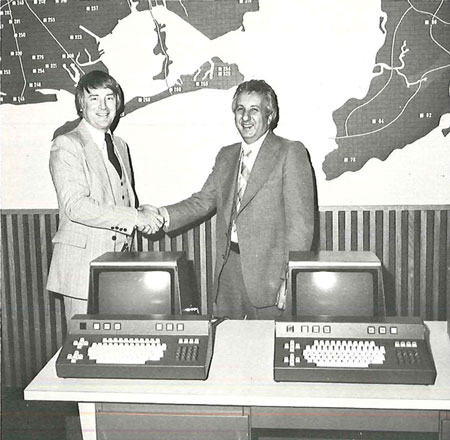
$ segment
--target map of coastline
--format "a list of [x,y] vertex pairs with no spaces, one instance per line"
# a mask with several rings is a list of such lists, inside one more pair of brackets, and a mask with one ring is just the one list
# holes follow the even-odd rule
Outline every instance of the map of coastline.
[[[147,56],[163,55],[160,74],[154,76],[153,80],[166,80],[172,62],[166,40],[165,24],[153,17],[152,9],[157,6],[163,6],[179,16],[211,39],[242,27],[244,13],[258,10],[258,1],[240,3],[225,1],[151,1],[133,0],[129,1],[85,0],[75,2],[66,0],[20,0],[2,1],[0,11],[2,38],[2,58],[0,100],[2,104],[24,105],[58,100],[55,94],[44,94],[39,90],[66,90],[74,94],[75,85],[82,74],[94,69],[109,70],[102,60],[101,40],[115,29],[120,21],[132,13],[133,8],[142,13],[151,13],[157,43]],[[167,89],[154,96],[143,96],[127,97],[126,114],[143,106],[169,97],[174,94],[188,92],[204,88],[229,89],[244,80],[235,64],[227,64],[216,56],[199,66],[197,72],[185,72],[174,85],[167,83]]]
[[386,33],[385,43],[377,54],[373,77],[367,94],[362,100],[350,99],[340,108],[335,111],[333,116],[337,129],[336,141],[338,148],[327,155],[323,163],[323,167],[327,180],[334,179],[347,171],[358,171],[373,157],[384,161],[394,150],[402,148],[427,134],[439,124],[439,119],[450,107],[448,88],[450,73],[450,2],[426,1],[401,1],[395,2],[382,0],[382,8],[386,15],[380,23],[381,30]]
[[[123,87],[126,106],[116,133],[128,141],[136,161],[136,181],[143,197],[158,198],[160,203],[172,202],[196,190],[206,176],[220,147],[235,142],[237,134],[229,111],[234,87],[244,80],[261,77],[274,87],[280,102],[281,118],[276,132],[287,138],[302,141],[310,153],[317,179],[320,202],[326,204],[407,203],[410,192],[420,193],[420,203],[448,200],[445,193],[450,177],[450,152],[440,131],[449,125],[450,107],[448,84],[450,77],[450,0],[342,0],[328,3],[327,8],[314,0],[0,0],[0,19],[2,43],[0,75],[0,112],[3,181],[14,187],[3,198],[7,206],[17,206],[54,207],[56,202],[47,164],[50,142],[54,135],[67,131],[77,123],[73,102],[76,83],[83,73],[95,69],[109,71]],[[162,187],[156,197],[152,189],[166,178],[167,172],[184,179],[179,188]],[[146,165],[149,153],[157,166],[150,174]],[[151,130],[151,145],[162,146],[148,150],[146,136]],[[381,179],[386,183],[384,193],[376,197]],[[29,181],[39,182],[29,196]]]

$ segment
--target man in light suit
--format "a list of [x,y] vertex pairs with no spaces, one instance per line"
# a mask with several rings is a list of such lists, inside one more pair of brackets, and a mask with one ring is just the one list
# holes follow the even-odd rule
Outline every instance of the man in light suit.
[[272,88],[263,80],[253,80],[243,83],[237,88],[232,105],[236,126],[244,142],[222,148],[216,158],[215,166],[201,190],[187,199],[176,204],[160,208],[160,212],[165,218],[165,231],[173,231],[216,211],[216,258],[214,290],[208,293],[208,312],[232,318],[272,319],[281,315],[280,299],[284,291],[284,283],[289,250],[310,250],[313,238],[315,205],[314,200],[315,192],[312,167],[305,147],[300,143],[282,138],[272,133],[279,120],[277,97]]
[[59,228],[53,239],[54,246],[47,284],[47,290],[64,295],[66,319],[70,319],[73,314],[87,312],[89,269],[90,261],[108,251],[120,251],[127,245],[135,227],[146,233],[154,232],[160,228],[163,219],[156,212],[135,209],[136,199],[133,185],[129,154],[127,145],[121,138],[112,135],[110,128],[116,120],[123,105],[122,93],[119,85],[109,74],[101,71],[91,71],[81,78],[76,88],[75,103],[81,120],[77,127],[68,133],[57,137],[53,142],[50,154],[50,170],[57,195],[59,208]]

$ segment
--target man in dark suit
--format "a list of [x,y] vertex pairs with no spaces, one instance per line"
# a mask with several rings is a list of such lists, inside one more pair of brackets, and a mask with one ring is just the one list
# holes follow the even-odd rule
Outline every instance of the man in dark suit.
[[160,228],[163,219],[157,213],[146,210],[136,210],[135,200],[128,146],[122,139],[112,134],[110,128],[115,123],[123,104],[120,86],[110,75],[102,71],[91,71],[82,77],[77,84],[75,99],[76,107],[81,120],[77,127],[68,133],[57,137],[53,142],[50,154],[50,170],[57,195],[59,208],[59,228],[53,239],[54,246],[47,284],[47,290],[64,295],[66,319],[77,313],[86,313],[87,307],[89,270],[90,261],[108,251],[120,251],[128,242],[135,227],[146,233],[154,232]]
[[312,167],[305,147],[299,142],[294,142],[275,135],[272,130],[277,126],[279,116],[277,98],[272,88],[263,80],[253,80],[243,83],[237,88],[232,105],[236,127],[244,141],[222,148],[216,158],[215,166],[201,190],[185,200],[159,209],[165,220],[165,231],[173,231],[216,211],[216,257],[214,290],[208,293],[208,312],[232,318],[273,319],[282,314],[279,300],[283,293],[289,250],[310,250],[313,238],[315,205]]

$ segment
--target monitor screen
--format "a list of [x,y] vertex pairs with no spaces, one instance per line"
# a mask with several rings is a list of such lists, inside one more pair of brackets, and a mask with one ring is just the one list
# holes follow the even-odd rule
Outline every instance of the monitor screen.
[[121,270],[117,271],[105,270],[98,273],[98,303],[99,313],[124,314],[173,314],[173,274],[168,270]]
[[376,295],[378,283],[377,271],[366,269],[315,269],[310,268],[306,269],[295,269],[291,271],[292,281],[292,311],[295,316],[314,316],[318,315],[339,316],[374,316],[376,312]]
[[134,315],[151,314],[164,314],[175,315],[199,313],[199,298],[196,287],[195,276],[191,262],[186,259],[184,252],[126,252],[122,253],[108,252],[90,262],[90,277],[88,313],[93,315],[118,314]]

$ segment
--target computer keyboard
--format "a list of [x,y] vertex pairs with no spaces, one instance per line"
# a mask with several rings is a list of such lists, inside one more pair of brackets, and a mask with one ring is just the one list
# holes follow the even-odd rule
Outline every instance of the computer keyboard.
[[59,377],[159,379],[207,379],[213,350],[214,336],[210,320],[206,317],[194,316],[177,317],[157,315],[147,316],[104,315],[100,316],[86,315],[74,315],[69,324],[69,333],[56,362],[56,372]]
[[429,345],[427,329],[422,320],[415,318],[368,318],[306,317],[288,321],[279,321],[275,323],[274,381],[327,382],[381,383],[416,384],[434,384],[436,372]]

